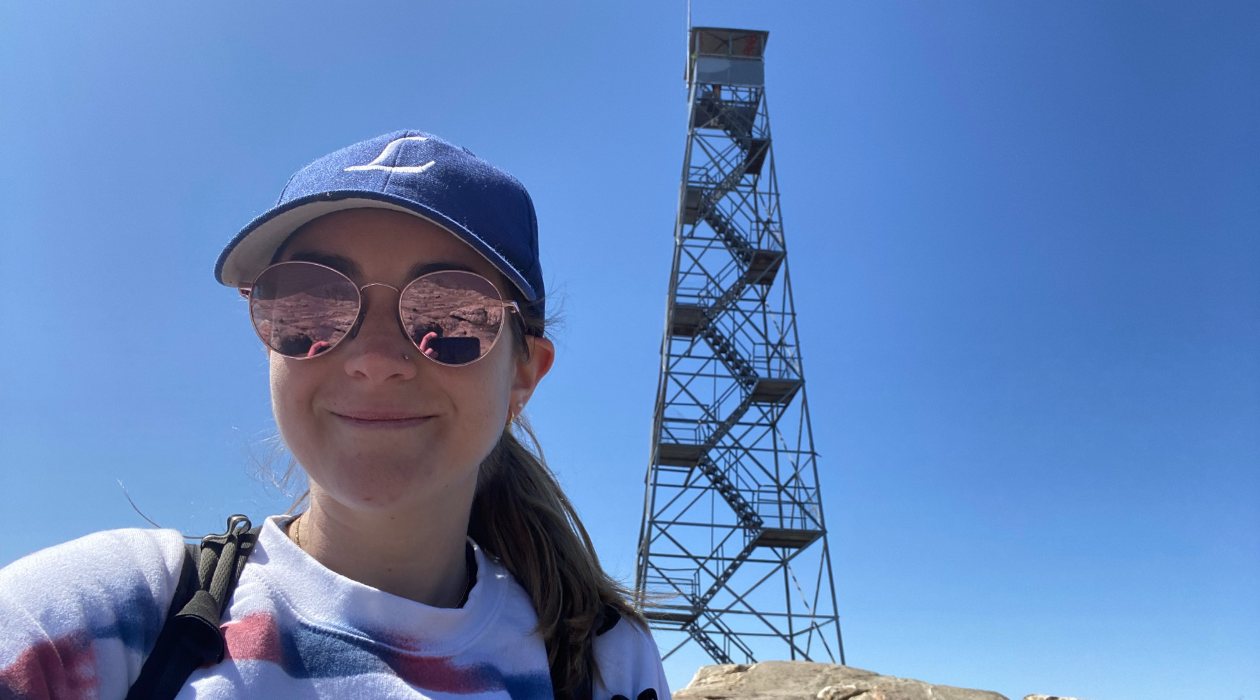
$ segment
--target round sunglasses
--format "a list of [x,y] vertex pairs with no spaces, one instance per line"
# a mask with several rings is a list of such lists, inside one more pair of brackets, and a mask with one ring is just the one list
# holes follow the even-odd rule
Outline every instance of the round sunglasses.
[[488,279],[472,272],[451,270],[438,271],[419,276],[400,289],[376,281],[360,286],[344,274],[328,266],[312,262],[296,261],[276,263],[263,270],[251,285],[239,288],[241,295],[248,299],[251,322],[260,339],[272,350],[291,359],[310,359],[329,352],[348,336],[354,337],[364,317],[363,290],[376,285],[399,292],[398,317],[400,328],[422,355],[443,366],[460,366],[472,363],[489,353],[501,334],[507,309],[521,313],[516,301],[504,301],[496,288]]

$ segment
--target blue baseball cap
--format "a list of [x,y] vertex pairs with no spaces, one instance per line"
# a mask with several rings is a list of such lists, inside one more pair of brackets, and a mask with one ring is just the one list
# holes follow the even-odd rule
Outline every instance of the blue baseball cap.
[[250,284],[269,263],[285,240],[299,227],[325,214],[352,208],[382,208],[410,213],[444,228],[477,250],[531,301],[542,303],[544,288],[538,252],[537,223],[532,200],[523,185],[511,175],[474,155],[471,151],[422,131],[396,131],[349,146],[316,160],[292,176],[275,206],[245,226],[222,251],[215,268],[216,281],[232,288]]

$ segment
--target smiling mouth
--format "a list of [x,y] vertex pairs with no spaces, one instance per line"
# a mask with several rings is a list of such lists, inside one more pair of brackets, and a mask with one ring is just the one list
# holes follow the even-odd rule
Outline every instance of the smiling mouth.
[[420,416],[389,413],[369,413],[343,414],[331,412],[340,422],[356,427],[374,429],[397,429],[417,426],[429,420],[433,416]]

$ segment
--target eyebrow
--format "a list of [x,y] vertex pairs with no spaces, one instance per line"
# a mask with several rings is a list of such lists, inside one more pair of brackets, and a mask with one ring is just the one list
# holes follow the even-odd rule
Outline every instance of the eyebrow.
[[292,261],[301,261],[321,264],[334,269],[352,278],[361,277],[361,268],[351,259],[340,255],[315,251],[303,251],[292,254],[287,260]]
[[[354,279],[362,279],[362,271],[360,266],[351,259],[341,255],[316,251],[303,251],[295,253],[288,258],[291,261],[298,261],[311,262],[328,266]],[[406,277],[408,282],[431,272],[451,270],[475,272],[471,267],[457,263],[441,261],[415,264],[409,271]]]
[[407,278],[408,281],[413,280],[423,275],[433,272],[447,270],[453,270],[471,272],[475,272],[471,267],[457,263],[441,262],[431,262],[418,264],[412,267],[409,272]]

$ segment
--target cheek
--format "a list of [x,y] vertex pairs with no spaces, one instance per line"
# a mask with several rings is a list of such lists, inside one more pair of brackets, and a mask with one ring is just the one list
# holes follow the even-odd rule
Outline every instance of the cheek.
[[294,371],[293,363],[272,352],[270,363],[270,385],[273,414],[282,437],[291,450],[300,450],[311,430],[309,424],[309,411],[303,407],[309,406],[309,400],[314,387],[314,382],[302,372]]
[[497,442],[505,425],[508,409],[510,387],[514,374],[514,356],[510,353],[500,354],[497,346],[495,352],[479,362],[487,364],[483,367],[477,367],[477,372],[461,377],[460,386],[451,392],[460,408],[462,427],[468,431],[468,438],[487,454]]

